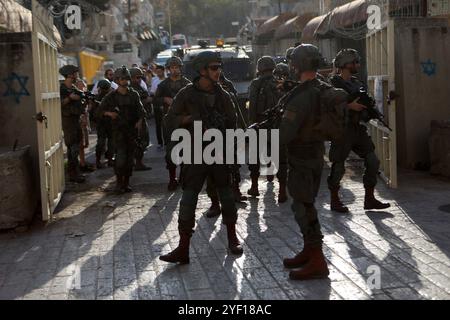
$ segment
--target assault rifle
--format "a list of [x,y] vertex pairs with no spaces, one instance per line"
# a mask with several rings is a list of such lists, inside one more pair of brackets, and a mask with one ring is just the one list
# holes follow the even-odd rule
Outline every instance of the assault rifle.
[[359,98],[357,102],[367,107],[367,109],[361,111],[363,116],[363,120],[367,122],[373,119],[377,120],[386,128],[391,131],[393,130],[386,123],[384,119],[384,115],[378,110],[376,106],[376,102],[367,92],[364,87],[361,87],[358,92],[349,95],[349,100],[350,102],[354,101]]

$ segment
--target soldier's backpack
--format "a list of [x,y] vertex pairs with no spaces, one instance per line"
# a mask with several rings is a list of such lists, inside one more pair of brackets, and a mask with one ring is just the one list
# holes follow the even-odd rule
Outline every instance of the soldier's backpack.
[[323,141],[336,141],[342,139],[345,131],[347,103],[347,95],[345,91],[341,89],[337,89],[322,81],[317,80],[309,83],[300,84],[289,93],[289,98],[284,97],[282,100],[284,104],[283,109],[296,96],[311,85],[315,92],[312,98],[313,104],[321,106],[314,110],[312,116],[305,126],[300,129],[298,140],[302,142]]

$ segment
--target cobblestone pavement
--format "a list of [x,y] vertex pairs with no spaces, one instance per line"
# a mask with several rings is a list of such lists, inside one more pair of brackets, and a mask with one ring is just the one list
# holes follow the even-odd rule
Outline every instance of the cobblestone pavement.
[[[288,280],[288,270],[283,268],[282,258],[295,254],[301,247],[299,231],[288,204],[279,205],[275,202],[278,184],[260,180],[262,195],[239,207],[238,235],[244,243],[245,254],[241,257],[228,256],[226,248],[226,234],[220,218],[207,219],[204,214],[210,203],[205,193],[201,193],[197,213],[197,228],[192,240],[191,264],[183,266],[175,266],[159,261],[158,256],[176,247],[178,242],[177,223],[177,209],[181,192],[170,193],[166,191],[167,172],[163,160],[163,153],[152,146],[146,157],[146,162],[154,168],[151,172],[136,173],[132,180],[135,193],[119,197],[110,191],[115,184],[112,169],[104,169],[91,174],[87,185],[69,185],[53,223],[45,226],[36,222],[29,231],[22,233],[6,232],[0,233],[0,299],[351,299],[450,299],[450,213],[439,210],[450,208],[450,182],[423,173],[411,172],[401,173],[399,190],[387,189],[381,181],[376,191],[379,197],[392,203],[393,207],[383,212],[366,212],[362,209],[364,192],[361,181],[362,162],[354,160],[349,161],[342,192],[352,214],[336,214],[329,211],[328,192],[323,182],[317,202],[324,233],[325,251],[331,273],[329,279],[303,282],[296,282]],[[380,289],[373,288],[370,276],[378,267],[380,271]],[[242,183],[242,191],[250,188],[248,179]],[[323,177],[324,182],[329,170],[325,169]]]

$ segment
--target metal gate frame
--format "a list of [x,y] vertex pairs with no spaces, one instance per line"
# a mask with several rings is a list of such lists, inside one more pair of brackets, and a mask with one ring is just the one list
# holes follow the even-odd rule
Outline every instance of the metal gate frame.
[[370,134],[375,145],[377,155],[380,161],[380,166],[381,176],[390,188],[398,188],[397,169],[397,146],[396,123],[396,110],[395,95],[391,98],[388,97],[395,93],[395,45],[394,20],[390,19],[383,25],[382,30],[376,30],[368,33],[366,37],[367,66],[368,72],[368,83],[369,91],[374,94],[376,82],[381,83],[383,90],[383,113],[387,123],[393,131],[390,131],[377,121],[373,120],[368,125]]
[[65,187],[63,140],[60,97],[58,77],[57,54],[57,46],[54,35],[53,18],[46,9],[39,5],[36,0],[32,0],[32,15],[33,19],[32,40],[34,84],[35,88],[37,123],[37,133],[39,160],[40,184],[42,210],[42,217],[43,221],[52,221],[54,210],[61,200]]

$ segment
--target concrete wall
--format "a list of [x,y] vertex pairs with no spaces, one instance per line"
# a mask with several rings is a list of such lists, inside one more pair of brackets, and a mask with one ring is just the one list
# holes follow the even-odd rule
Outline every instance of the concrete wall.
[[400,97],[397,101],[397,136],[398,162],[401,167],[414,168],[427,167],[430,161],[429,150],[430,124],[432,120],[450,120],[450,32],[446,20],[434,19],[402,19],[395,22],[396,83],[396,92]]

